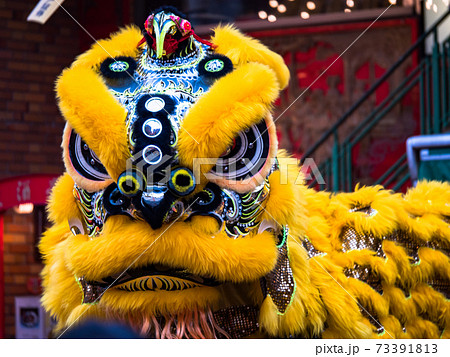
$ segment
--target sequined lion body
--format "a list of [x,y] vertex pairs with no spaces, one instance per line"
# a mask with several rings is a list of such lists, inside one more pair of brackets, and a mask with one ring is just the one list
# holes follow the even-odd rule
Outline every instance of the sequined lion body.
[[[336,194],[318,193],[304,187],[297,164],[277,148],[276,135],[270,112],[273,103],[288,81],[289,73],[280,56],[228,25],[217,28],[210,44],[199,41],[183,19],[168,11],[151,16],[144,39],[138,29],[132,26],[93,46],[62,73],[57,83],[58,104],[67,122],[62,143],[67,172],[56,182],[49,204],[49,216],[53,224],[39,243],[45,260],[43,306],[57,318],[59,332],[87,318],[119,320],[136,328],[145,337],[236,337],[415,338],[449,337],[450,313],[448,302],[450,229],[449,184],[423,182],[403,196],[375,187],[358,188],[354,193]],[[171,32],[165,41],[161,28]]]

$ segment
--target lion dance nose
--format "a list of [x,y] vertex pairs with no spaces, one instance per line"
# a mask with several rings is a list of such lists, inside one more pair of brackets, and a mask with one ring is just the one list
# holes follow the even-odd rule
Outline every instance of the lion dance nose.
[[185,196],[193,192],[195,187],[195,178],[191,170],[181,167],[179,167],[171,172],[170,179],[168,185],[171,190],[175,195],[180,196]]
[[158,182],[154,178],[155,174],[149,180],[138,168],[134,167],[125,171],[120,175],[114,187],[108,190],[104,200],[107,201],[105,207],[110,207],[109,214],[130,214],[132,210],[134,215],[136,215],[149,223],[153,229],[160,228],[171,210],[180,199],[194,192],[196,181],[192,171],[184,167],[176,167],[171,170],[166,168],[167,176],[159,176]]
[[146,178],[141,171],[137,169],[126,171],[121,174],[118,179],[117,184],[119,190],[124,196],[129,197],[133,197],[140,193],[144,191],[146,187]]
[[137,196],[140,194],[153,194],[154,199],[145,200],[145,202],[152,206],[156,203],[160,201],[158,198],[169,190],[177,197],[182,197],[188,195],[194,191],[196,181],[192,171],[187,168],[181,167],[177,167],[170,172],[170,176],[167,181],[164,178],[158,182],[152,182],[152,184],[147,185],[147,180],[144,174],[136,168],[125,171],[120,175],[117,182],[117,186],[121,194],[130,198]]

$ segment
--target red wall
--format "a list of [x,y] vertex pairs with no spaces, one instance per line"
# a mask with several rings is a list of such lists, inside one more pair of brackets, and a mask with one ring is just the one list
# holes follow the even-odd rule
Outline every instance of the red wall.
[[[64,13],[58,10],[45,25],[26,22],[26,18],[36,4],[36,0],[15,0],[13,1],[1,1],[0,18],[0,57],[2,65],[0,71],[0,160],[2,164],[0,168],[0,178],[33,173],[57,173],[63,170],[60,146],[63,123],[56,105],[54,91],[54,81],[64,67],[68,66],[79,51],[79,27]],[[74,16],[78,16],[77,6],[73,6],[75,2],[67,1],[64,5]]]
[[[281,29],[277,30],[252,32],[250,35],[257,37],[275,51],[282,55],[290,70],[291,78],[288,88],[282,93],[281,98],[277,103],[278,107],[274,115],[279,133],[280,145],[299,158],[377,81],[410,47],[417,40],[419,19],[415,17],[394,19],[381,19],[374,23],[365,22]],[[406,138],[417,134],[419,130],[419,108],[418,85],[414,89],[407,94],[366,137],[355,145],[352,152],[354,183],[371,184],[387,170],[405,151]],[[405,63],[361,106],[353,114],[339,130],[339,138],[342,142],[401,82],[417,64],[417,58],[413,56]],[[331,136],[312,156],[317,165],[330,157],[333,141]]]

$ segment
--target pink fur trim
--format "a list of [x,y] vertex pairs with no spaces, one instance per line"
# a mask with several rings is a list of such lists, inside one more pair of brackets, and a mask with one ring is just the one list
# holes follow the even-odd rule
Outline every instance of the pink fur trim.
[[103,181],[94,181],[86,178],[80,175],[74,168],[70,158],[69,151],[69,144],[70,134],[72,129],[67,122],[64,129],[63,138],[61,146],[63,149],[63,160],[67,171],[77,185],[82,188],[90,192],[95,192],[103,189],[110,185],[114,180],[110,179]]

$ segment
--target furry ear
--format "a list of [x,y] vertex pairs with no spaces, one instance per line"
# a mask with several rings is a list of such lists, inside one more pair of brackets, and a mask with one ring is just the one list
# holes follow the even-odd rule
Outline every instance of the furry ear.
[[125,168],[127,159],[130,155],[127,145],[127,140],[125,124],[126,111],[110,93],[100,76],[90,68],[77,67],[64,70],[57,81],[56,88],[61,112],[72,128],[76,131],[95,153],[106,168],[110,176],[115,180]]
[[105,60],[109,58],[116,58],[120,56],[127,56],[135,58],[139,52],[138,43],[142,37],[142,34],[140,30],[137,26],[129,26],[111,35],[110,38],[97,41],[89,50],[77,57],[76,61],[72,65],[72,67],[77,67],[79,66],[89,68],[100,69],[100,64]]
[[101,65],[106,60],[124,59],[124,55],[134,59],[140,51],[137,45],[142,36],[141,31],[135,26],[130,26],[117,32],[107,39],[97,41],[90,49],[78,57],[71,67],[63,71],[56,83],[56,88],[60,109],[68,124],[63,138],[64,160],[68,171],[78,184],[89,190],[97,190],[105,187],[112,181],[108,179],[99,181],[90,180],[77,172],[70,161],[68,151],[71,128],[84,140],[98,157],[107,170],[112,179],[116,179],[125,166],[125,161],[129,156],[127,145],[125,122],[126,112],[108,91],[103,79],[99,74]]
[[212,43],[216,46],[215,51],[230,58],[235,66],[243,65],[248,62],[255,62],[267,65],[275,72],[278,80],[280,90],[286,88],[290,75],[289,70],[285,64],[283,58],[268,48],[259,41],[243,34],[232,25],[221,25],[216,28],[214,36],[212,38]]
[[278,84],[274,73],[268,66],[257,63],[246,63],[227,75],[216,81],[207,93],[201,97],[195,105],[191,107],[183,121],[179,134],[178,146],[180,163],[184,166],[192,168],[195,160],[205,158],[210,159],[199,168],[202,174],[208,172],[215,164],[213,159],[217,159],[230,145],[238,133],[264,120],[273,102],[278,97]]

